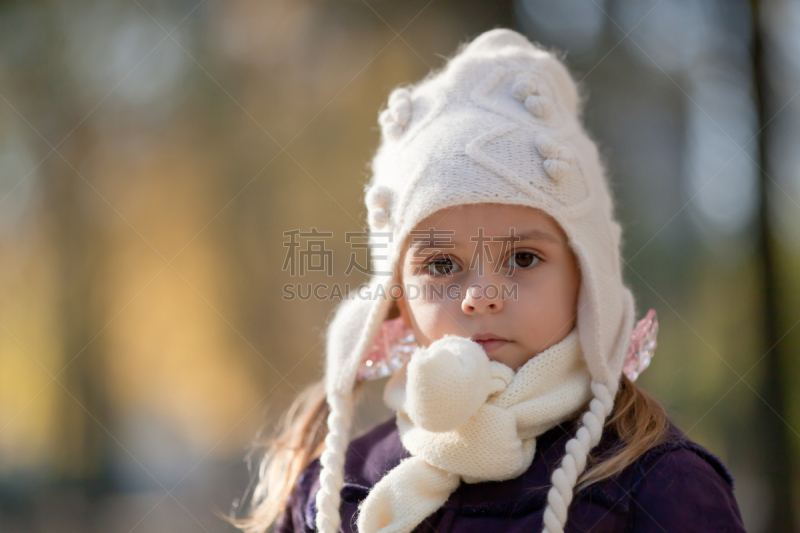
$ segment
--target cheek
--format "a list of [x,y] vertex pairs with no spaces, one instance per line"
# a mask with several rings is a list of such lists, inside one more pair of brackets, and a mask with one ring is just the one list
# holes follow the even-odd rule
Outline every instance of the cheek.
[[535,277],[518,283],[518,298],[511,303],[518,312],[541,319],[558,318],[574,313],[577,299],[577,283],[572,273],[562,271],[554,272],[547,276]]
[[537,354],[565,336],[574,320],[576,305],[571,293],[572,285],[567,283],[568,279],[563,277],[549,277],[520,285],[517,299],[507,302],[505,309],[507,315],[513,323],[512,329],[517,332],[517,337],[522,345]]
[[425,340],[434,337],[438,318],[441,314],[437,305],[433,302],[428,301],[421,296],[417,298],[411,296],[407,302],[408,308],[417,338],[417,342],[421,344],[425,343]]
[[418,343],[424,346],[448,333],[453,333],[455,326],[452,317],[456,316],[461,303],[448,295],[447,291],[440,292],[435,297],[431,297],[429,292],[422,292],[420,296],[416,298],[411,297],[407,302]]

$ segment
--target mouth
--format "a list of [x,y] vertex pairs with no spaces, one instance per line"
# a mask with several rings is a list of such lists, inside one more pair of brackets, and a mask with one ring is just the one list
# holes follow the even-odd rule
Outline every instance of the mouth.
[[481,334],[472,336],[470,339],[477,343],[487,352],[491,352],[503,347],[511,341],[508,340],[492,333]]

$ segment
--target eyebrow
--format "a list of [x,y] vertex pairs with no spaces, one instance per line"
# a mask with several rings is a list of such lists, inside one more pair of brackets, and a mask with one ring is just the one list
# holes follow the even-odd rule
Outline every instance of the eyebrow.
[[[413,242],[408,246],[411,248],[436,248],[445,245],[452,245],[453,248],[459,242],[448,239],[453,234],[446,234],[444,235],[434,235],[432,238],[430,235],[420,236],[422,235],[415,236]],[[558,244],[564,244],[564,240],[544,230],[538,229],[532,229],[518,234],[514,233],[515,242],[528,241],[549,241]],[[494,242],[501,242],[501,240],[495,236]],[[492,237],[488,237],[487,242],[493,242]],[[510,239],[512,234],[502,237]],[[476,235],[471,237],[478,237]]]
[[534,229],[520,234],[514,235],[520,238],[520,240],[545,240],[560,244],[564,243],[563,239],[557,237],[546,231],[538,229]]

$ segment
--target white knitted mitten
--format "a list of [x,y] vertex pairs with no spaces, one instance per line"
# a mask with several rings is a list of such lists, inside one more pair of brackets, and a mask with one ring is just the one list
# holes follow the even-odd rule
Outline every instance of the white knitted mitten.
[[451,431],[463,425],[486,401],[489,395],[506,389],[509,379],[509,368],[500,363],[492,362],[479,344],[467,338],[448,335],[423,348],[419,348],[413,355],[407,369],[407,393],[405,407],[407,414],[416,426],[432,432]]

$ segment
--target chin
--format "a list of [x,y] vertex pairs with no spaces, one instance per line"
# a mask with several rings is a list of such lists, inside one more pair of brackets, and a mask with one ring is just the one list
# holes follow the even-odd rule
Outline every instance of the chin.
[[520,368],[524,365],[527,360],[521,361],[519,359],[511,357],[505,357],[494,354],[487,354],[490,360],[503,364],[507,366],[516,372]]

